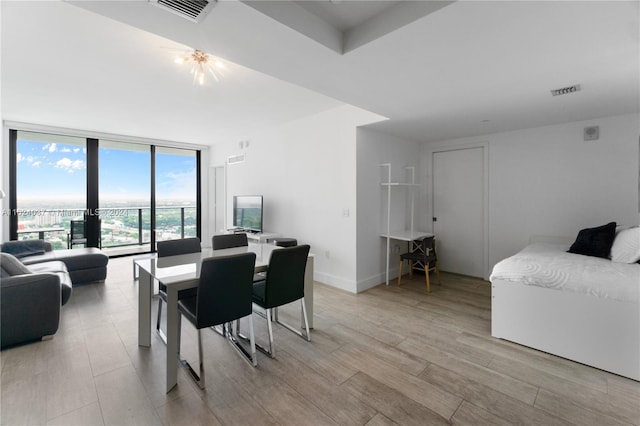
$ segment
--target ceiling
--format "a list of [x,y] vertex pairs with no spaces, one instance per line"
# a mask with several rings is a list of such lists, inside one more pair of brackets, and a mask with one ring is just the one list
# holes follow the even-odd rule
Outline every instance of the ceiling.
[[[411,1],[220,1],[198,25],[145,1],[98,1],[85,2],[2,2],[2,114],[4,119],[127,135],[211,145],[244,137],[262,129],[348,103],[388,118],[368,127],[412,140],[428,142],[615,115],[639,112],[640,45],[639,2]],[[172,59],[189,48],[199,48],[227,60],[226,76],[218,83],[209,80],[204,86],[194,85],[188,71],[179,68]],[[549,90],[580,83],[581,91],[553,98]]]

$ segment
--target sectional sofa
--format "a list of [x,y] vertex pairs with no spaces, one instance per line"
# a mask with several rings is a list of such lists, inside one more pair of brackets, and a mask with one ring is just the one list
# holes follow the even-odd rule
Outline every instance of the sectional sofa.
[[107,271],[108,256],[96,248],[83,248],[54,251],[49,243],[39,240],[33,241],[13,241],[2,244],[0,256],[0,338],[2,347],[13,345],[38,339],[55,334],[58,328],[61,308],[70,299],[73,286],[86,283],[105,280]]

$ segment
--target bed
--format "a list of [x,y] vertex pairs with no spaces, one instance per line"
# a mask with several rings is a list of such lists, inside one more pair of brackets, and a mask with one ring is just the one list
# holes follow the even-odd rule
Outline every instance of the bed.
[[569,244],[533,243],[515,255],[499,262],[494,267],[490,277],[492,285],[492,336],[514,342],[607,371],[640,381],[640,264],[617,262],[604,258],[568,253]]

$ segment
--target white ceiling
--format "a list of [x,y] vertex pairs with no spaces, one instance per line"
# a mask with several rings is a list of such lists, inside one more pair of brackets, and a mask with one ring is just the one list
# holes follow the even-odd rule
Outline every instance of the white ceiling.
[[402,2],[399,0],[393,0],[387,1],[383,0],[371,1],[312,1],[302,0],[293,2],[306,9],[338,30],[344,32],[360,25],[372,18],[382,13],[388,8]]
[[[331,2],[272,2],[274,10],[254,2],[220,1],[201,24],[194,24],[143,1],[39,2],[2,2],[2,114],[5,119],[139,136],[208,144],[242,137],[266,127],[348,103],[390,118],[370,127],[417,141],[433,141],[608,116],[639,111],[640,45],[639,2],[526,2],[522,1],[390,2],[344,0]],[[214,53],[231,62],[222,82],[194,87],[188,74],[171,61],[176,52],[188,46]],[[566,96],[552,97],[549,90],[579,83],[583,90]]]

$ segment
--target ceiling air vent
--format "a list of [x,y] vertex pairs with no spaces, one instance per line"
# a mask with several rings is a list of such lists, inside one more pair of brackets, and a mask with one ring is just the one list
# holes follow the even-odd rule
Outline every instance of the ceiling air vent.
[[580,90],[582,90],[581,89],[580,85],[575,85],[567,87],[551,90],[552,97],[553,96],[555,96],[564,95],[576,92]]
[[216,4],[217,0],[149,0],[153,3],[164,9],[176,14],[195,23],[201,22],[211,9]]
[[227,164],[232,165],[230,164],[235,164],[240,163],[245,161],[245,156],[244,154],[240,154],[240,155],[229,156],[227,159]]

